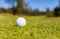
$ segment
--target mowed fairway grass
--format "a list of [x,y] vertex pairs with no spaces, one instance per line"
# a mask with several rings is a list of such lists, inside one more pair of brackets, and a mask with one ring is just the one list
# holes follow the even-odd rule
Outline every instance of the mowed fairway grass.
[[16,19],[19,17],[21,17],[16,15],[15,16],[8,14],[0,14],[0,39],[60,39],[60,17],[51,17],[39,16],[20,16],[25,18],[26,18],[27,22],[27,25],[23,27],[16,26]]

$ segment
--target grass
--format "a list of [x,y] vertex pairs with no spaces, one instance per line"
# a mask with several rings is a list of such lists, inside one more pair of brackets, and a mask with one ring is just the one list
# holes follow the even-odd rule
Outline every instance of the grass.
[[27,22],[27,25],[24,27],[22,27],[16,26],[16,19],[19,17],[21,17],[16,15],[15,16],[7,14],[0,14],[0,39],[60,39],[60,17],[49,17],[35,16],[21,16],[25,18],[26,18]]

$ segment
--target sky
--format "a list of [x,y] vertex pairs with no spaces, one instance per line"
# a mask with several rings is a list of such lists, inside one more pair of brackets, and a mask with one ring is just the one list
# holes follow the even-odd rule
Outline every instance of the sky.
[[[58,0],[25,0],[26,3],[28,3],[28,7],[32,8],[34,10],[35,9],[39,9],[41,11],[45,11],[47,7],[48,8],[51,10],[53,10],[57,5],[58,7]],[[7,3],[3,0],[0,0],[0,8],[11,8],[13,6],[11,4]],[[16,7],[16,2],[15,5]]]
[[[0,8],[11,8],[12,6],[12,4],[4,2],[6,1],[4,0],[0,0]],[[16,6],[16,3],[14,3],[14,6]]]

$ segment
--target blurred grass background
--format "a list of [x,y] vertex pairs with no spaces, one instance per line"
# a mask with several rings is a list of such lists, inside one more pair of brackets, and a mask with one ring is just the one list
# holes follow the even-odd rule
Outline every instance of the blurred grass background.
[[[20,15],[22,16],[14,15],[16,16],[9,14],[0,14],[0,39],[60,39],[60,17],[52,17],[38,16],[24,16]],[[16,26],[16,19],[19,17],[24,17],[26,19],[27,23],[28,24],[24,27],[22,27]]]

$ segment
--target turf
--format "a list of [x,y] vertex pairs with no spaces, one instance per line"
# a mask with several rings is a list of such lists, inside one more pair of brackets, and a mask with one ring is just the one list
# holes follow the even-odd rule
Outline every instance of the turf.
[[0,14],[0,39],[60,39],[60,17],[52,17],[38,16],[21,16],[24,17],[27,21],[27,25],[24,27],[22,27],[16,26],[16,20],[18,17],[22,17],[20,16],[15,15],[15,16],[7,14]]

